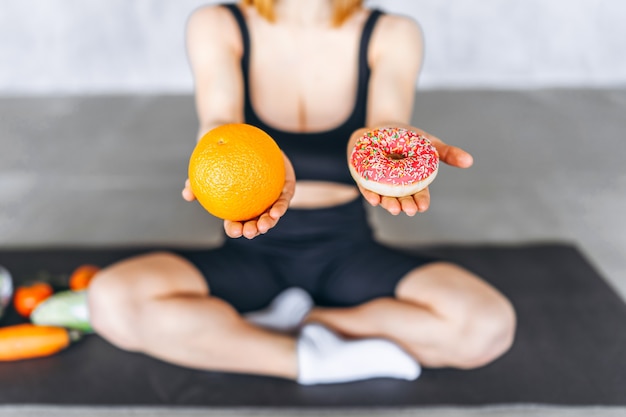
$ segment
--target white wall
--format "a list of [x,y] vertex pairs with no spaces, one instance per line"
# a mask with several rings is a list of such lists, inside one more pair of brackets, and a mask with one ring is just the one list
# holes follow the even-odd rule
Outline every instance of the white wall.
[[[626,0],[373,0],[368,4],[411,15],[422,24],[426,38],[426,61],[420,84],[420,88],[519,88],[551,86],[626,86]],[[187,16],[197,6],[215,1],[191,0],[2,0],[0,4],[0,95],[27,94],[126,92],[190,92],[192,83],[184,51],[184,27]]]
[[427,51],[422,83],[423,87],[466,87],[479,86],[504,87],[579,86],[626,86],[626,1],[621,0],[381,0],[375,2],[390,10],[405,11],[420,21],[425,32]]

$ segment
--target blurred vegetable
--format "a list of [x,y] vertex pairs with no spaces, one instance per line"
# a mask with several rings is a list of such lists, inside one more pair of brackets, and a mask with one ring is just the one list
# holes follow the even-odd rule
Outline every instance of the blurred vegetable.
[[13,292],[13,286],[12,277],[8,270],[0,265],[0,317],[2,317],[4,312],[6,308],[10,303]]
[[86,291],[70,291],[62,291],[55,294],[39,304],[31,314],[30,318],[33,323],[39,325],[44,325],[59,326],[67,328],[79,330],[83,332],[93,332],[89,318],[89,312]]
[[37,306],[40,303],[52,295],[54,291],[50,284],[43,282],[36,282],[29,285],[21,285],[15,290],[14,299],[14,306],[17,312],[24,317],[29,317],[31,313]]
[[98,266],[86,264],[80,266],[74,270],[69,279],[69,289],[76,291],[86,289],[94,276],[100,269]]
[[31,324],[21,324],[17,325],[0,328],[0,361],[13,361],[32,358],[48,356],[56,353],[66,348],[74,341],[80,339],[80,332],[73,330],[68,330],[60,327],[46,326],[38,326]]

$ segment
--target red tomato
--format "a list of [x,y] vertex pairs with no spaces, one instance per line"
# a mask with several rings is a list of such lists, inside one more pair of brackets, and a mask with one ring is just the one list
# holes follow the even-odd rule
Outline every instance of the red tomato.
[[21,315],[28,318],[37,305],[53,294],[53,288],[48,283],[42,282],[36,282],[32,284],[19,286],[14,293],[14,306],[17,312]]
[[74,270],[69,279],[69,286],[71,290],[77,291],[85,289],[88,287],[90,282],[95,275],[100,269],[98,266],[85,264],[80,266]]

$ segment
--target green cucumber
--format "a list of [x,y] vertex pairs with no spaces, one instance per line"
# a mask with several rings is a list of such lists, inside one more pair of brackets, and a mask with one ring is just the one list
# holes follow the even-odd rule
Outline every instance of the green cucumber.
[[87,294],[84,289],[83,291],[64,291],[56,293],[38,305],[32,313],[30,317],[33,323],[39,325],[47,325],[58,326],[81,331],[87,333],[93,332],[89,319],[89,312],[87,302]]

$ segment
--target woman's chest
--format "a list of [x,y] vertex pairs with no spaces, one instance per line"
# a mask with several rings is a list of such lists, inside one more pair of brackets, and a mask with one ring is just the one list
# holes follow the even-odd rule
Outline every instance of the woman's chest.
[[358,74],[358,63],[359,51],[357,34],[349,31],[333,31],[323,32],[312,30],[279,30],[251,32],[250,85],[252,103],[258,115],[269,123],[288,130],[323,130],[338,125],[349,116],[355,103]]

